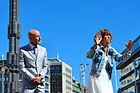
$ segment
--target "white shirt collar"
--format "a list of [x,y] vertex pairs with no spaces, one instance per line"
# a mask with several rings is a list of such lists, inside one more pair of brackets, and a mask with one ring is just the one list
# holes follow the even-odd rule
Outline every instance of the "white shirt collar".
[[30,44],[30,46],[32,50],[35,46],[30,43],[29,46]]

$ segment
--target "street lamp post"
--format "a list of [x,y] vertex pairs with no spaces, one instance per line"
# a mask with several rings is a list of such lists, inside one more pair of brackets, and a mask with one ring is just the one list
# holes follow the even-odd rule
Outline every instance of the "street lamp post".
[[[85,88],[85,73],[86,67],[90,64],[80,64],[80,80],[82,93],[86,93],[84,92]],[[82,78],[82,82],[81,84],[81,80]]]
[[5,72],[4,63],[4,55],[1,56],[2,62],[2,69],[1,67],[2,75],[2,93],[4,93],[4,70]]
[[[14,74],[19,74],[19,72],[17,68],[17,65],[9,64],[4,63],[8,61],[6,60],[4,60],[4,55],[1,55],[1,60],[0,61],[1,65],[0,63],[0,69],[2,73],[1,74],[1,85],[2,87],[0,93],[6,93],[8,92],[5,92],[6,86],[4,83],[6,82],[7,78],[6,79],[5,74],[11,74],[9,73]],[[10,93],[11,93],[11,92],[10,91]],[[15,93],[15,92],[14,91],[14,93]],[[16,93],[17,93],[17,92],[16,91]]]

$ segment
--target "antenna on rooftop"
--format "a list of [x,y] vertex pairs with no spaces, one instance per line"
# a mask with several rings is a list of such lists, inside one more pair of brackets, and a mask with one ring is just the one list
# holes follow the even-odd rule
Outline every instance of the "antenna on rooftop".
[[58,59],[59,59],[59,55],[58,52],[56,56],[57,58]]

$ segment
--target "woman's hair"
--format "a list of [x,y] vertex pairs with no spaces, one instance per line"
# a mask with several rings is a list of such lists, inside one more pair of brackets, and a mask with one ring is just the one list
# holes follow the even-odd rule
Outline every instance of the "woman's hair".
[[[94,41],[95,43],[95,39],[97,35],[100,35],[101,39],[102,37],[101,43],[103,39],[106,35],[110,35],[111,36],[111,40],[112,42],[112,37],[113,39],[111,32],[107,29],[102,29],[98,31],[94,37]],[[92,48],[96,49],[97,45],[95,44],[90,48]]]
[[97,32],[101,32],[100,33],[102,37],[102,40],[105,36],[110,35],[111,37],[111,42],[113,38],[111,32],[107,29],[102,29],[99,31]]

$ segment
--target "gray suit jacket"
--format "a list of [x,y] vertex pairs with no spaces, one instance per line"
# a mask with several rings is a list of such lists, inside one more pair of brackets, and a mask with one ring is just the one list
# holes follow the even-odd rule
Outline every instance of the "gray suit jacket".
[[48,70],[49,61],[47,59],[47,53],[46,48],[42,47],[38,45],[37,46],[38,53],[36,57],[32,52],[32,50],[30,46],[31,45],[26,45],[19,49],[18,63],[19,71],[21,72],[22,76],[22,91],[26,89],[33,89],[37,87],[44,88],[45,88],[45,85],[44,84],[36,86],[32,83],[32,79],[36,76],[42,75],[41,76],[43,77],[42,81],[46,81],[45,80],[44,78]]

